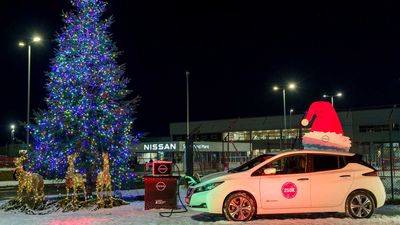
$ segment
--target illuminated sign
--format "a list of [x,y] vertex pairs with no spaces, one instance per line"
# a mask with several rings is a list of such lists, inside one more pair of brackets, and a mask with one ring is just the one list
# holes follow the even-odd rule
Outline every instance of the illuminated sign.
[[177,148],[177,144],[175,143],[160,143],[158,144],[144,144],[144,150],[176,150]]
[[[131,149],[134,152],[140,152],[144,153],[145,152],[150,153],[155,152],[153,153],[160,152],[185,152],[186,150],[185,142],[181,141],[167,141],[163,142],[145,142],[132,145]],[[217,152],[222,152],[230,149],[234,149],[240,152],[246,152],[251,150],[251,143],[237,143],[211,142],[204,142],[200,141],[198,142],[194,142],[193,145],[194,150],[199,151],[206,152],[210,151]]]
[[[206,144],[193,144],[193,148],[197,150],[208,150],[210,149],[210,145]],[[184,143],[183,146],[184,150],[186,147],[186,146]]]
[[166,184],[163,182],[161,181],[157,183],[156,186],[155,186],[158,191],[164,191],[166,188]]
[[161,165],[157,168],[157,169],[159,173],[164,174],[170,169],[165,165],[163,164]]

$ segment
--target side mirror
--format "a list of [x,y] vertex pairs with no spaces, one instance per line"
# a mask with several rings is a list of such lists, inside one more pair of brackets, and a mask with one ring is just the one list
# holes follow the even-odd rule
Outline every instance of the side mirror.
[[276,168],[266,168],[268,169],[264,169],[264,175],[275,175],[276,173]]

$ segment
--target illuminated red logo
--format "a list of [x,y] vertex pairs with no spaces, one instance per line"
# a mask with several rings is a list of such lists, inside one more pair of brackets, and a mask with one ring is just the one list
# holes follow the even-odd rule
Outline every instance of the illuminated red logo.
[[162,164],[163,165],[160,165],[157,169],[159,173],[163,174],[167,172],[168,171],[168,167],[166,165]]
[[294,183],[290,182],[287,182],[282,186],[281,191],[284,197],[288,199],[291,199],[295,197],[297,193],[297,187]]
[[166,184],[165,183],[160,181],[160,182],[157,183],[156,186],[155,186],[158,191],[164,191],[166,188]]

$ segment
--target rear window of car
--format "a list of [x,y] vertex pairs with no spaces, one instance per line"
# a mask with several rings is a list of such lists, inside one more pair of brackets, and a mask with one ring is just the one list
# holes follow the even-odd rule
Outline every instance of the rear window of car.
[[345,158],[345,160],[346,164],[351,163],[357,163],[372,169],[375,170],[377,170],[374,167],[367,163],[368,162],[363,161],[362,156],[363,155],[356,154],[353,156],[349,156]]

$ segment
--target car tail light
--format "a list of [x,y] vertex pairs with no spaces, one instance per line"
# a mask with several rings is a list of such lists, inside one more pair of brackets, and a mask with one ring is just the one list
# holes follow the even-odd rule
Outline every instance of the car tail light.
[[379,171],[375,170],[374,171],[362,174],[364,176],[379,176]]

